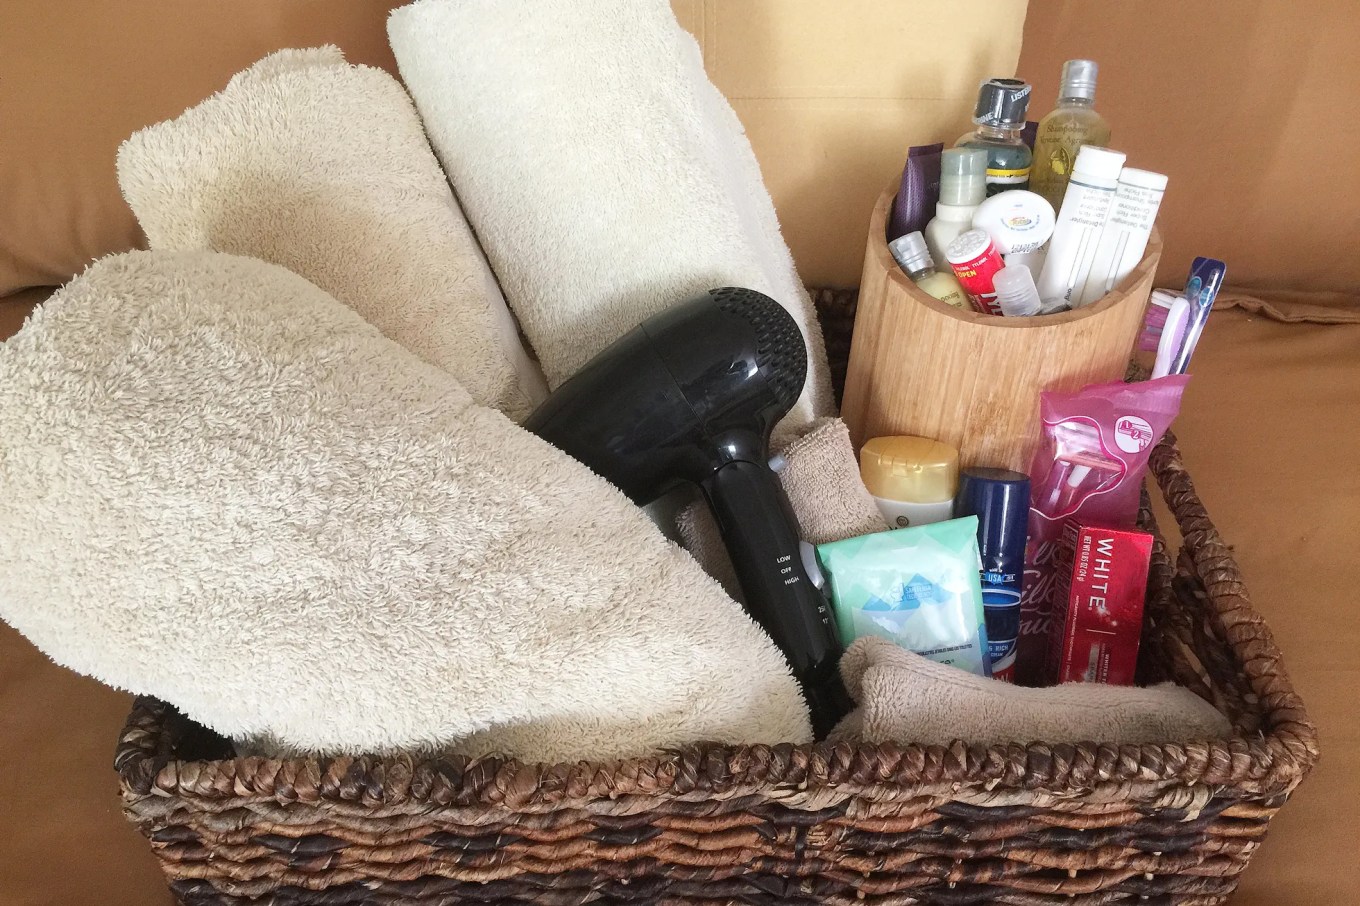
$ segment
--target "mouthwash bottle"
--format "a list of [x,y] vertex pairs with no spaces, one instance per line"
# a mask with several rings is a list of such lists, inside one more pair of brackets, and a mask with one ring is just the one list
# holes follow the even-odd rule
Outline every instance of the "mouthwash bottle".
[[1111,134],[1110,127],[1101,115],[1093,109],[1098,66],[1092,60],[1068,60],[1063,66],[1057,107],[1043,118],[1038,126],[1030,188],[1047,199],[1056,210],[1060,208],[1078,151],[1084,145],[1108,146]]
[[987,151],[986,193],[989,197],[1003,191],[1028,188],[1033,157],[1022,137],[1032,87],[1023,80],[996,78],[981,84],[973,121],[977,128],[959,139],[955,146]]

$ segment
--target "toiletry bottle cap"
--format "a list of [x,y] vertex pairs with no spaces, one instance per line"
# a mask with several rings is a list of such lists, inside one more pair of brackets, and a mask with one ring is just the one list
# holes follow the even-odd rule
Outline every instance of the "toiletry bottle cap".
[[1120,173],[1119,178],[1119,183],[1152,190],[1165,190],[1169,178],[1164,174],[1136,168],[1124,167]]
[[979,125],[1022,127],[1026,120],[1031,86],[1022,80],[1006,78],[994,78],[983,83],[980,87],[973,122]]
[[953,513],[955,517],[977,516],[979,520],[979,548],[985,552],[983,568],[988,570],[990,563],[1020,564],[1024,561],[1030,503],[1030,479],[1026,474],[1010,470],[990,468],[969,468],[961,474]]
[[1093,99],[1095,95],[1098,69],[1098,64],[1094,60],[1077,59],[1065,61],[1062,68],[1059,99],[1074,98]]
[[996,272],[993,276],[993,285],[998,304],[1005,316],[1032,316],[1040,313],[1041,301],[1030,269],[1024,265],[1009,265]]
[[973,260],[987,253],[989,247],[994,250],[996,246],[989,233],[982,229],[971,229],[962,233],[946,246],[945,253],[947,260],[952,264],[963,264]]
[[903,269],[910,273],[927,267],[934,268],[935,263],[930,253],[922,233],[917,231],[903,235],[889,244],[889,248],[894,258]]
[[1093,145],[1084,145],[1079,149],[1073,168],[1073,179],[1082,174],[1091,179],[1103,182],[1117,182],[1126,159],[1125,153]]
[[860,454],[861,476],[871,495],[888,500],[919,503],[939,503],[953,499],[956,492],[959,467],[957,450],[947,444],[928,438],[913,436],[885,436],[871,439],[863,447]]
[[956,148],[943,151],[941,155],[941,170],[939,204],[959,206],[976,206],[986,198],[986,181],[987,153],[984,149]]

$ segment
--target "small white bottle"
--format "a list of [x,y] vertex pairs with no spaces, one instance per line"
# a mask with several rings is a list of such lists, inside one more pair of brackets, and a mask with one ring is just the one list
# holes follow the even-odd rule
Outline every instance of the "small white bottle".
[[977,208],[986,197],[987,151],[979,149],[956,148],[943,151],[941,157],[940,194],[935,217],[926,225],[925,238],[929,251],[936,262],[945,261],[945,249],[954,238],[972,228],[972,219]]
[[955,307],[963,309],[971,309],[970,302],[952,271],[946,273],[937,267],[927,247],[922,233],[918,231],[909,233],[889,243],[889,250],[901,268],[916,285],[930,296]]
[[864,444],[860,454],[861,478],[885,519],[893,529],[944,521],[953,518],[953,501],[958,489],[958,451],[949,445],[928,438],[913,436],[885,436],[871,439]]
[[1108,217],[1126,156],[1121,152],[1087,144],[1079,150],[1037,284],[1038,291],[1045,303],[1073,303],[1083,287],[1093,265],[1098,239]]

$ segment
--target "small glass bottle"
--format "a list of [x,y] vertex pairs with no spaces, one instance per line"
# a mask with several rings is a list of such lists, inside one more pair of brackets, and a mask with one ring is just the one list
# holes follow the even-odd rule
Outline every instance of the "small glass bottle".
[[977,128],[959,139],[955,146],[986,150],[988,157],[986,180],[988,197],[1007,190],[1028,188],[1033,154],[1022,138],[1032,86],[1022,80],[996,78],[983,83],[980,90],[973,120]]
[[1069,60],[1063,64],[1057,107],[1043,118],[1038,126],[1031,177],[1031,190],[1045,197],[1056,209],[1060,208],[1078,150],[1085,145],[1108,146],[1111,133],[1109,125],[1093,108],[1098,68],[1096,62],[1089,60]]
[[966,295],[955,277],[937,269],[922,233],[918,231],[901,236],[888,245],[897,263],[916,285],[930,296],[955,307],[966,309],[971,308]]

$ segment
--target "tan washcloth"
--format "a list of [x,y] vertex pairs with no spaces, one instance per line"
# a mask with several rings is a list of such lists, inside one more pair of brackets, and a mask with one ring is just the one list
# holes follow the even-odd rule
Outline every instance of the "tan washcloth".
[[[860,478],[858,464],[845,422],[838,418],[823,418],[814,422],[809,431],[775,452],[784,460],[778,475],[799,523],[801,538],[814,545],[887,530],[888,526]],[[684,544],[699,563],[735,597],[739,592],[734,569],[720,537],[715,519],[704,500],[682,508],[677,517],[677,526]]]
[[1189,690],[1168,682],[1145,688],[1076,683],[1041,689],[1018,687],[935,662],[880,638],[868,637],[857,640],[842,657],[841,670],[848,691],[859,705],[833,732],[832,739],[945,745],[955,740],[981,744],[1041,741],[1049,743],[1099,742],[1113,744],[1161,743],[1226,737],[1233,731],[1226,717]]

